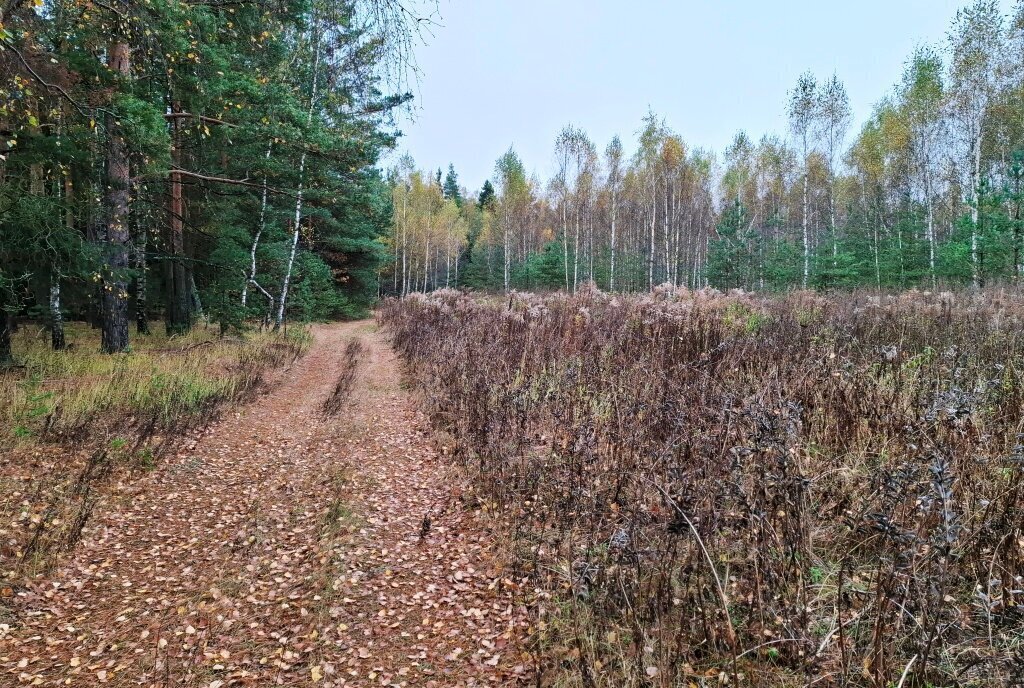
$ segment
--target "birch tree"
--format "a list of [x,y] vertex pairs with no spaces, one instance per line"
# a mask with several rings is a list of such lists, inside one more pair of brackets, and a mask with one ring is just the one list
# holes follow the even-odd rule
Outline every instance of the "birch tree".
[[829,227],[832,246],[833,268],[838,254],[838,236],[836,218],[836,164],[849,129],[852,114],[846,89],[837,76],[833,76],[823,84],[818,94],[816,118],[820,138],[823,144],[828,180]]
[[818,87],[815,77],[808,72],[800,76],[796,86],[790,94],[788,114],[791,131],[799,147],[802,170],[802,208],[801,217],[803,256],[803,271],[802,286],[806,289],[809,283],[811,250],[809,220],[809,160],[813,145],[813,135],[818,103]]
[[512,239],[517,227],[519,218],[529,200],[525,169],[518,155],[511,148],[498,159],[495,168],[498,190],[498,200],[503,252],[503,287],[506,294],[511,288]]
[[[282,283],[274,327],[275,330],[279,329],[283,322],[290,283],[300,237],[304,192],[305,172],[307,156],[307,150],[303,146],[298,167],[298,185],[296,195],[291,244],[289,255]],[[310,76],[310,90],[308,112],[306,120],[307,130],[311,127],[317,102],[321,62],[320,39],[320,28],[315,13],[311,23],[309,36],[311,43],[312,62]]]
[[1004,19],[997,2],[993,0],[978,0],[975,4],[958,12],[949,36],[950,56],[950,93],[952,114],[958,124],[967,158],[967,168],[971,170],[968,195],[971,217],[971,258],[972,282],[976,287],[982,285],[982,248],[979,243],[979,191],[982,181],[982,148],[986,130],[988,110],[1005,74],[1004,60],[1006,55]]
[[926,237],[929,249],[929,273],[933,289],[937,284],[936,267],[937,242],[935,216],[935,169],[940,153],[945,126],[944,113],[945,101],[942,58],[931,48],[921,47],[915,51],[904,73],[900,89],[900,94],[909,124],[914,168],[920,200],[925,207],[926,221]]
[[610,250],[609,291],[615,291],[618,208],[619,195],[621,191],[623,174],[623,148],[619,136],[614,136],[605,151],[605,159],[607,171],[607,186],[610,198]]
[[[578,159],[578,145],[580,132],[571,125],[566,125],[559,134],[555,143],[555,155],[557,167],[556,177],[553,181],[553,188],[558,195],[561,219],[561,226],[563,258],[563,266],[565,285],[567,291],[575,289],[575,279],[570,280],[569,261],[569,217],[570,199],[573,195],[577,184],[577,177],[579,172]],[[574,255],[574,266],[577,259]]]

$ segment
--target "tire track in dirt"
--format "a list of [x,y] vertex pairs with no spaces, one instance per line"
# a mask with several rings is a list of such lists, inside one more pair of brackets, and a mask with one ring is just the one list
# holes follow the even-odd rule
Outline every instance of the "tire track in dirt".
[[[504,578],[485,527],[458,501],[460,479],[435,452],[425,419],[401,383],[397,361],[372,322],[316,327],[312,351],[288,369],[269,394],[227,415],[199,439],[141,479],[117,486],[79,546],[49,578],[39,579],[17,597],[18,622],[11,629],[0,625],[0,682],[4,685],[137,686],[462,686],[515,684],[528,674],[516,642],[526,625],[526,613],[516,600],[517,582]],[[327,415],[324,406],[338,387],[350,388]]]

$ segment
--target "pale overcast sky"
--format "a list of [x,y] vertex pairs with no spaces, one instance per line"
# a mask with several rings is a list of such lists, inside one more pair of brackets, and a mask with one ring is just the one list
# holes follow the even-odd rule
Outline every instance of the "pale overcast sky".
[[[690,144],[721,151],[741,128],[756,140],[765,132],[786,133],[785,97],[800,73],[809,69],[822,79],[835,72],[848,87],[856,129],[899,78],[905,61],[917,44],[943,44],[953,16],[968,0],[820,0],[816,1],[744,0],[440,0],[440,19],[427,43],[416,48],[420,72],[413,118],[402,118],[399,151],[411,153],[420,168],[434,169],[454,163],[462,184],[473,191],[492,175],[495,159],[513,145],[528,169],[546,180],[553,169],[553,141],[568,122],[585,129],[601,150],[616,132],[631,152],[641,119],[650,107]],[[1013,2],[1003,0],[1008,12]]]

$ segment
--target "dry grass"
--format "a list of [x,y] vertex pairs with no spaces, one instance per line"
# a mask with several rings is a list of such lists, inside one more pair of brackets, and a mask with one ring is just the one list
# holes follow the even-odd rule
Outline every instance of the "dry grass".
[[226,404],[240,401],[260,388],[265,371],[289,363],[309,348],[309,332],[296,327],[286,336],[252,332],[241,339],[219,338],[215,330],[199,329],[184,337],[136,336],[132,353],[110,356],[99,353],[99,333],[77,322],[67,327],[70,350],[52,352],[45,332],[23,325],[14,339],[14,351],[20,367],[0,371],[0,574],[9,581],[47,570],[61,553],[72,547],[113,479],[152,469],[163,452],[184,438],[191,429],[207,425]]
[[721,685],[990,686],[1024,680],[1024,346],[1024,294],[1006,291],[966,294],[847,295],[828,298],[804,292],[779,297],[664,290],[649,296],[623,298],[591,291],[571,297],[520,295],[487,303],[450,291],[386,303],[380,316],[425,394],[434,422],[454,438],[457,456],[476,476],[479,502],[502,518],[516,564],[538,582],[535,651],[543,685],[582,686]]
[[22,367],[0,372],[0,446],[51,439],[82,438],[152,425],[154,429],[167,428],[203,415],[223,400],[233,399],[255,386],[264,367],[278,365],[308,348],[308,333],[294,328],[287,339],[267,333],[249,334],[245,339],[219,338],[214,329],[196,329],[187,336],[168,338],[161,334],[135,338],[132,353],[112,356],[99,353],[99,332],[77,323],[67,327],[70,350],[53,352],[43,331],[24,325],[14,339],[15,356]]

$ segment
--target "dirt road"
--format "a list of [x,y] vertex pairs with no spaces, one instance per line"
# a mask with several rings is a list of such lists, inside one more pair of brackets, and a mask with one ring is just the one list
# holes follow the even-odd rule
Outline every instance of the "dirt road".
[[[270,393],[229,414],[141,479],[117,487],[87,530],[84,539],[55,572],[16,597],[17,622],[0,627],[0,685],[136,686],[463,686],[516,684],[528,672],[514,640],[526,624],[511,583],[493,560],[488,532],[458,498],[460,480],[435,453],[426,421],[401,381],[397,362],[373,322],[317,327],[313,349],[286,371]],[[335,415],[324,415],[323,406],[345,369],[345,347],[353,337],[361,341],[352,388]]]

